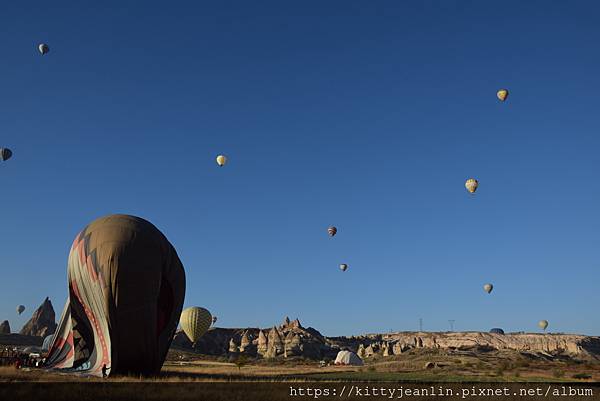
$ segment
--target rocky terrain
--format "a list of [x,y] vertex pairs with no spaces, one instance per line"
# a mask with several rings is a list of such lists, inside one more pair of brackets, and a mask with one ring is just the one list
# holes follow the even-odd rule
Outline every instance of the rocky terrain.
[[600,360],[600,337],[593,337],[580,335],[560,334],[515,333],[499,334],[480,332],[400,332],[388,334],[373,334],[361,336],[328,338],[329,343],[336,347],[352,349],[362,358],[368,358],[375,355],[388,356],[397,355],[414,348],[456,350],[474,350],[483,352],[491,350],[510,350],[525,353],[539,354],[551,357],[557,357],[561,356],[579,359],[589,359]]
[[[266,329],[253,328],[237,329],[211,328],[198,343],[194,351],[202,354],[233,357],[243,355],[250,357],[279,358],[300,357],[310,359],[333,359],[339,350],[345,349],[355,351],[362,359],[399,355],[411,349],[434,349],[483,352],[508,350],[552,358],[568,358],[584,360],[600,360],[600,338],[580,335],[521,333],[498,334],[479,332],[402,332],[386,334],[374,334],[346,337],[325,337],[313,328],[304,328],[298,319],[290,321],[287,317],[281,325]],[[178,332],[173,343],[174,348],[191,349],[192,345],[183,332]]]
[[8,321],[6,320],[0,324],[0,334],[10,334],[11,332],[10,325]]
[[[210,355],[227,356],[233,356],[246,355],[250,357],[277,358],[302,357],[312,359],[319,359],[329,356],[335,357],[337,350],[331,347],[326,338],[313,328],[304,328],[298,319],[291,321],[287,317],[281,325],[266,329],[253,328],[239,329],[212,328],[198,341],[194,350],[199,353]],[[172,346],[182,349],[192,349],[192,344],[183,331],[178,331],[175,336]]]
[[48,297],[47,297],[37,310],[33,314],[32,318],[25,324],[20,332],[20,335],[45,337],[55,332],[57,325],[55,321],[55,313],[51,302]]
[[[509,351],[549,359],[568,359],[600,361],[600,337],[567,334],[517,333],[498,334],[483,332],[402,332],[383,334],[369,334],[357,336],[327,337],[312,327],[304,328],[298,319],[291,321],[286,317],[282,324],[268,328],[223,328],[213,327],[199,340],[194,348],[185,334],[181,331],[176,332],[172,345],[173,349],[218,357],[235,358],[243,355],[250,358],[271,359],[301,358],[315,360],[332,360],[340,350],[352,350],[365,360],[384,358],[402,354],[412,350],[438,350],[446,352],[461,352],[466,351],[478,353]],[[40,345],[43,337],[55,331],[54,312],[51,302],[47,299],[34,313],[32,318],[24,327],[20,334],[10,334],[10,328],[4,328],[5,335],[0,329],[0,344],[29,345]]]

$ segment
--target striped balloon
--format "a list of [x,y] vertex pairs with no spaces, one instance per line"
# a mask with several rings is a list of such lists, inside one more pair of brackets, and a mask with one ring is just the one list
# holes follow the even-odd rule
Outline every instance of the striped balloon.
[[465,183],[465,186],[468,191],[472,194],[474,194],[478,187],[478,185],[479,185],[477,180],[473,178],[469,178]]
[[330,237],[331,237],[335,236],[337,232],[337,228],[334,226],[330,226],[328,229],[328,233]]
[[192,343],[196,343],[208,330],[212,323],[212,318],[211,314],[207,309],[200,307],[190,307],[182,311],[180,322],[183,330]]
[[0,159],[3,161],[5,161],[11,158],[12,156],[12,152],[10,149],[6,148],[0,148]]

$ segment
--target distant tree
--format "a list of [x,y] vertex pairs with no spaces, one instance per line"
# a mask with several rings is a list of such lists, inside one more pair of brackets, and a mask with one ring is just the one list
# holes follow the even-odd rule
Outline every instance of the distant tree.
[[238,371],[242,372],[241,371],[241,368],[246,365],[249,361],[247,357],[245,355],[241,355],[237,358],[236,358],[234,362],[237,367],[238,367]]

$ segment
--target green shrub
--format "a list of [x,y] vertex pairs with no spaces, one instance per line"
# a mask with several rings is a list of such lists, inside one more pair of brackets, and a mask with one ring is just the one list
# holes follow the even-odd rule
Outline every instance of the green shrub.
[[579,373],[572,376],[575,379],[591,379],[592,377],[592,376],[586,373]]

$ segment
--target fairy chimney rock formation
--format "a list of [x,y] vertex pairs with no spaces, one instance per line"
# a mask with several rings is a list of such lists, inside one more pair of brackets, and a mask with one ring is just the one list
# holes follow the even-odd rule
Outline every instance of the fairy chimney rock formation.
[[266,356],[268,349],[268,340],[263,331],[261,329],[259,332],[257,346],[257,353],[262,356]]
[[273,358],[284,352],[284,345],[280,335],[276,327],[273,327],[270,331],[268,337],[268,343],[266,357],[269,358]]
[[0,324],[0,334],[9,334],[11,333],[9,321],[7,319]]
[[20,332],[21,335],[25,335],[45,337],[55,332],[57,325],[55,321],[55,313],[51,302],[47,296],[46,298],[39,308],[34,312],[32,318],[25,324]]

